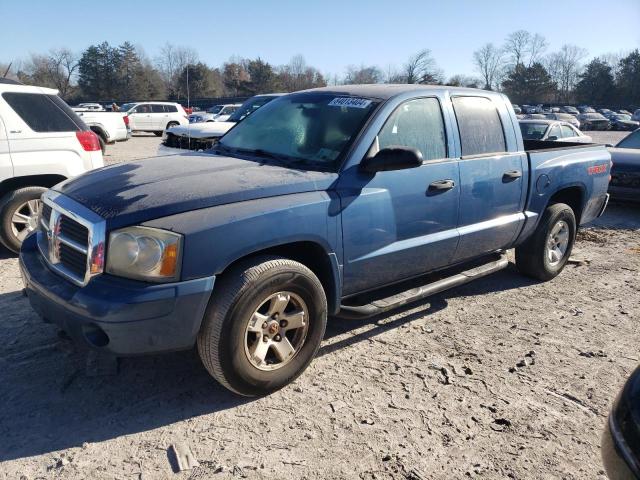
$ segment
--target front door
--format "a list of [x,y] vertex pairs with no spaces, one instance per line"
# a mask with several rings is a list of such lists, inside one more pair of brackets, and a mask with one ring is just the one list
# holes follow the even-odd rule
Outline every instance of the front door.
[[371,147],[370,154],[389,146],[405,146],[419,149],[423,156],[423,166],[406,170],[378,172],[374,175],[361,172],[355,167],[343,172],[338,188],[341,204],[344,248],[343,295],[349,295],[415,276],[449,264],[453,257],[458,242],[457,223],[460,190],[457,159],[448,158],[446,135],[440,103],[437,98],[420,98],[404,102],[391,114]]
[[13,166],[12,164],[7,133],[3,122],[0,117],[0,182],[13,177]]
[[460,175],[460,210],[458,224],[460,239],[454,262],[461,261],[510,246],[522,224],[524,217],[523,211],[526,192],[524,188],[524,169],[527,161],[525,152],[507,152],[508,148],[499,112],[491,100],[484,97],[470,97],[454,97],[452,101],[459,129],[461,150],[462,155],[459,163]]
[[152,119],[151,105],[147,104],[143,104],[136,106],[132,113],[129,114],[129,118],[131,129],[135,131],[144,130],[153,130]]

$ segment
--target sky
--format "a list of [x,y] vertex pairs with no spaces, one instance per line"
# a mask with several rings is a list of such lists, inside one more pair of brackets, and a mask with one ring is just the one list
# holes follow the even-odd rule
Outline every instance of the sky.
[[32,53],[43,53],[52,48],[65,47],[78,52],[90,45],[104,41],[117,45],[127,40],[142,48],[152,60],[166,42],[197,49],[201,61],[217,67],[234,55],[250,58],[259,57],[275,65],[286,64],[293,55],[302,54],[308,63],[327,75],[343,75],[348,65],[376,65],[386,71],[389,66],[399,67],[415,52],[428,48],[445,75],[474,74],[472,52],[488,41],[500,46],[509,33],[521,29],[541,34],[550,42],[549,51],[558,50],[565,42],[586,48],[590,57],[611,53],[624,52],[640,47],[640,0],[365,0],[297,0],[209,0],[126,0],[109,0],[97,3],[86,0],[0,0],[0,63],[25,59]]

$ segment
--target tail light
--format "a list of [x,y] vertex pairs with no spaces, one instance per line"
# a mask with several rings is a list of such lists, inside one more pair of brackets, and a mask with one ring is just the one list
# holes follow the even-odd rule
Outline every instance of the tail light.
[[124,115],[126,116],[123,116],[123,119],[126,126],[129,126],[129,120],[128,115]]
[[84,131],[76,131],[76,135],[82,147],[86,151],[101,151],[100,143],[98,137],[94,132],[90,130]]

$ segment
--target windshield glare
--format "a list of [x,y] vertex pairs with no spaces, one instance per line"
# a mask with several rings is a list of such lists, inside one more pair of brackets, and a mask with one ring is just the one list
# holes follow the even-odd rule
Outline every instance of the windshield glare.
[[270,96],[263,96],[261,97],[256,97],[248,100],[244,103],[229,117],[227,121],[232,122],[239,122],[252,113],[257,109],[261,107],[267,103],[273,100],[278,97]]
[[220,112],[222,110],[223,106],[224,105],[217,105],[208,109],[207,112],[212,114],[216,114]]
[[378,103],[374,100],[321,93],[300,93],[281,97],[267,104],[248,117],[225,135],[220,142],[221,147],[251,151],[261,150],[270,154],[318,165],[333,167],[364,124]]

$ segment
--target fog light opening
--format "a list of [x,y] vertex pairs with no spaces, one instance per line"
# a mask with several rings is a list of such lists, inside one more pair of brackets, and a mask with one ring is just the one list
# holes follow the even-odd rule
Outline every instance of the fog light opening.
[[90,345],[97,347],[103,347],[107,346],[110,340],[107,334],[100,328],[94,324],[90,324],[83,326],[83,333],[85,338]]

